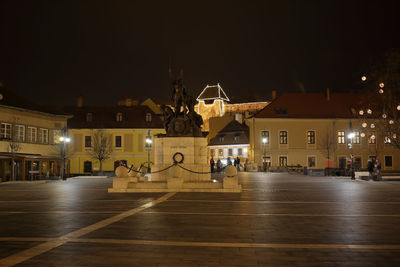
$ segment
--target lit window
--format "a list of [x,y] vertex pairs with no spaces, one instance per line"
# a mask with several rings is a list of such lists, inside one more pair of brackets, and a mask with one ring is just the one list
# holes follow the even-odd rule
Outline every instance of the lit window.
[[315,156],[309,156],[308,159],[308,167],[311,168],[315,167],[316,165],[316,160]]
[[345,132],[343,131],[338,131],[338,144],[345,144]]
[[308,131],[307,134],[307,143],[310,144],[315,144],[315,131]]
[[261,139],[263,143],[268,144],[269,144],[269,131],[261,131]]
[[93,118],[93,114],[91,113],[87,113],[86,116],[86,121],[88,122],[92,122]]
[[21,125],[16,125],[15,128],[15,132],[16,130],[15,134],[16,140],[19,141],[24,142],[25,140],[25,126]]
[[286,167],[287,165],[287,156],[279,156],[279,166],[282,167]]
[[375,132],[373,131],[372,131],[368,133],[368,143],[371,144],[375,144],[376,140]]
[[223,156],[223,149],[219,149],[218,152],[219,156]]
[[1,139],[11,139],[11,129],[12,125],[8,123],[1,123]]
[[233,155],[233,151],[232,148],[229,148],[228,151],[228,156],[232,156]]
[[241,156],[242,156],[242,152],[243,154],[242,149],[243,148],[238,148],[238,155]]
[[151,122],[152,118],[151,113],[146,113],[146,122]]
[[287,144],[287,131],[280,131],[280,144]]
[[120,113],[117,113],[116,117],[116,121],[118,122],[122,122],[123,116],[122,118],[122,113],[118,112]]
[[35,143],[37,142],[37,128],[33,127],[28,127],[28,132],[27,139],[28,137],[28,142]]
[[354,132],[355,136],[354,134],[353,141],[353,143],[356,144],[360,144],[360,132]]

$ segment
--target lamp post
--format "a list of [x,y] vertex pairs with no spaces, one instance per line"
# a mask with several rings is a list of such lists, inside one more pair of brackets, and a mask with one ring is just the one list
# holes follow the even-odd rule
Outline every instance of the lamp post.
[[351,163],[351,179],[353,180],[355,179],[354,164],[353,146],[353,140],[355,136],[355,134],[356,133],[352,132],[348,134],[348,138],[350,139],[350,143],[348,144],[350,151],[351,155],[350,153]]
[[148,152],[148,159],[147,172],[149,173],[151,171],[150,166],[150,153],[152,146],[152,137],[149,129],[148,132],[148,133],[146,137],[146,142],[145,146]]
[[59,136],[59,140],[62,144],[61,151],[63,161],[63,165],[61,173],[62,180],[66,180],[66,170],[65,166],[66,156],[66,144],[70,142],[72,140],[68,137],[61,136],[60,138]]
[[265,173],[267,169],[266,154],[266,147],[267,139],[268,138],[264,137],[263,136],[262,141],[264,149],[263,154],[263,169]]

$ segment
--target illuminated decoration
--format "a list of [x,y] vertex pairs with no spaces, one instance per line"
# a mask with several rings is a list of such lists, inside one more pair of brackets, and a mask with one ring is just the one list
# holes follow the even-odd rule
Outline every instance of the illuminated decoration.
[[395,138],[396,140],[397,136],[394,132],[393,137],[394,140]]
[[382,118],[386,119],[387,117],[387,115],[386,114],[382,114]]
[[365,133],[361,133],[361,135],[360,133],[361,137],[365,137]]
[[390,119],[389,124],[394,124],[394,122],[395,121],[391,120]]
[[397,110],[400,110],[400,105],[398,105],[397,108]]
[[384,87],[384,83],[381,82],[379,85],[380,88],[383,88]]
[[367,113],[370,114],[372,114],[372,110],[371,109],[367,109]]
[[367,127],[367,123],[365,121],[363,124],[362,122],[362,127],[366,128]]
[[359,112],[360,115],[363,115],[364,113],[363,109],[362,111],[361,109]]
[[362,81],[366,81],[367,80],[366,76],[362,76],[361,79]]
[[375,128],[375,125],[373,124],[370,125],[371,128]]
[[379,89],[379,93],[382,94],[383,94],[384,90],[383,89]]

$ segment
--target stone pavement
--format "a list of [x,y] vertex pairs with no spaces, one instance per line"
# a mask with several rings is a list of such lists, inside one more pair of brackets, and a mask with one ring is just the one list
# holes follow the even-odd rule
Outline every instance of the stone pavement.
[[207,266],[400,266],[400,182],[355,181],[325,177],[313,177],[286,174],[240,173],[240,181],[244,189],[242,193],[163,193],[109,194],[106,189],[111,186],[111,179],[70,179],[66,181],[54,181],[43,184],[0,184],[0,266]]

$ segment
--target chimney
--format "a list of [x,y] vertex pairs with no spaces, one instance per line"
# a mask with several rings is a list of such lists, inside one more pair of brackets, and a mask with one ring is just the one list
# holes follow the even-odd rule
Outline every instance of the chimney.
[[77,106],[78,108],[82,108],[83,106],[83,97],[81,96],[80,95],[77,99]]
[[271,96],[271,100],[274,100],[276,97],[276,90],[272,90]]
[[329,101],[330,101],[330,90],[328,87],[326,90],[326,100]]

